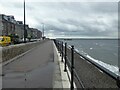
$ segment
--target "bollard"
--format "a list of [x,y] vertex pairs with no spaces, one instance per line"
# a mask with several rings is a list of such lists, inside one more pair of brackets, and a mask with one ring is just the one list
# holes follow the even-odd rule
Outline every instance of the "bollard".
[[74,46],[72,46],[71,51],[71,90],[75,89],[74,88],[73,82],[74,78],[74,70],[73,72],[74,66]]
[[67,43],[65,43],[65,61],[64,68],[64,72],[68,71],[67,70],[67,64],[66,66],[67,62]]
[[120,76],[118,76],[117,79],[117,85],[120,89]]
[[62,59],[61,57],[62,60],[61,61],[63,62],[63,41],[62,44]]

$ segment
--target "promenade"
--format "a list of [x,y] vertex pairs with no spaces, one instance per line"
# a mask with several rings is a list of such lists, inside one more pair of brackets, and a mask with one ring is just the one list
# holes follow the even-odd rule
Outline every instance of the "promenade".
[[[66,72],[64,72],[64,64],[65,63],[61,62],[61,58],[53,41],[51,40],[45,40],[45,41],[41,43],[37,46],[29,51],[18,58],[14,59],[11,61],[7,63],[3,64],[2,69],[3,76],[1,76],[0,75],[0,79],[2,77],[2,88],[56,88],[70,88],[70,82],[68,78],[68,76]],[[117,88],[116,81],[109,76],[104,73],[93,65],[91,64],[87,61],[82,59],[76,52],[75,54],[75,68],[77,71],[79,77],[83,83],[86,89],[87,88]],[[82,88],[78,83],[75,77],[74,84],[74,88],[79,87],[77,88]],[[67,49],[68,58],[71,54],[69,49]],[[67,68],[68,72],[69,72],[68,66]]]
[[[19,58],[18,59],[11,62],[10,63],[3,66],[2,71],[4,75],[2,78],[2,88],[54,88],[55,85],[57,89],[57,87],[55,81],[55,79],[59,77],[59,79],[61,79],[61,77],[60,70],[58,69],[56,74],[55,74],[56,68],[60,68],[56,66],[58,62],[59,61],[54,62],[54,57],[58,58],[57,54],[54,55],[54,48],[53,41],[49,40],[39,45],[29,52],[23,56]],[[55,75],[57,75],[58,72],[59,76],[55,78]],[[62,88],[62,84],[60,80],[61,85],[59,88]],[[59,84],[59,82],[56,83]]]

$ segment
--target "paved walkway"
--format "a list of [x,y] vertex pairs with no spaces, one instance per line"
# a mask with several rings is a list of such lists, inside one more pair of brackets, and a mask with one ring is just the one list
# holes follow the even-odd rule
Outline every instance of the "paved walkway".
[[[68,73],[68,75],[67,72],[64,72],[64,62],[62,62],[61,59],[63,57],[60,57],[60,53],[58,53],[58,51],[55,45],[54,46],[54,56],[55,68],[54,81],[53,87],[54,89],[58,88],[62,89],[61,88],[66,90],[67,87],[67,89],[70,88],[70,82],[68,76],[69,73],[69,76],[71,76],[70,72],[67,66]],[[74,84],[75,89],[76,87],[75,82]],[[64,57],[63,60],[64,61]]]
[[55,63],[54,62],[54,57],[53,42],[49,40],[49,41],[43,43],[38,46],[30,52],[18,59],[4,66],[3,66],[2,70],[3,70],[4,75],[2,79],[3,88],[52,88],[53,86],[53,80],[55,79],[53,79]]

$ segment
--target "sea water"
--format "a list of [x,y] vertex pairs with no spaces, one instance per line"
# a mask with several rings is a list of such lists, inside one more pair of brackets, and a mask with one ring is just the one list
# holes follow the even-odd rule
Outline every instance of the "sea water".
[[116,39],[72,39],[68,40],[63,40],[63,41],[68,43],[68,45],[74,45],[74,46],[76,50],[77,51],[85,56],[86,56],[92,60],[98,63],[111,71],[117,74],[119,73],[118,64],[118,49],[119,45],[118,44],[118,40]]

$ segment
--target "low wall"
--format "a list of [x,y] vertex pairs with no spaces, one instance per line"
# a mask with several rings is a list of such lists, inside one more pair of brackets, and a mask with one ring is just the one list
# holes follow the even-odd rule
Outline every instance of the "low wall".
[[13,45],[5,47],[3,47],[2,52],[2,61],[0,62],[3,62],[13,58],[16,56],[21,54],[31,49],[44,42],[46,41],[37,41],[37,42],[23,43],[24,44]]

